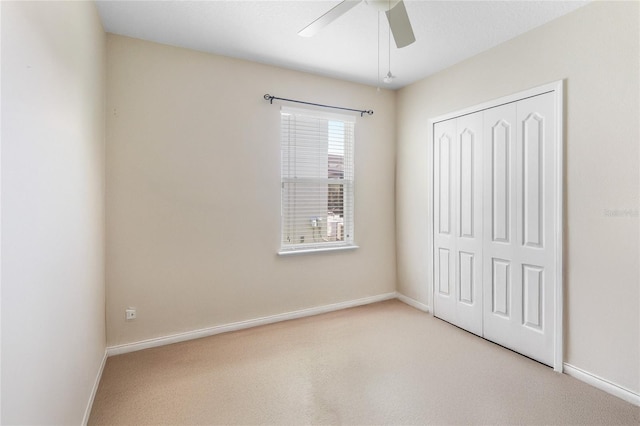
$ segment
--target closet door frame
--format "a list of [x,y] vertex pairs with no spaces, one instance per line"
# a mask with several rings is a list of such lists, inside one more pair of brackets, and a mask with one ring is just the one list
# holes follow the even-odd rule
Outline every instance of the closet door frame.
[[[430,278],[427,291],[431,298],[430,308],[434,306],[435,260],[435,217],[434,204],[435,184],[434,127],[436,123],[452,119],[543,94],[552,92],[554,96],[556,128],[555,135],[555,164],[551,166],[555,169],[557,178],[555,184],[555,206],[553,219],[556,225],[555,241],[556,265],[554,296],[555,307],[554,318],[554,358],[553,367],[556,372],[563,373],[563,356],[564,352],[563,323],[564,267],[563,263],[564,237],[564,92],[564,81],[560,80],[486,102],[436,117],[429,120],[429,126],[431,145],[427,151],[429,155],[427,164],[431,165],[431,183],[428,187],[430,192],[428,198],[432,220],[428,240],[428,245],[431,250],[431,256],[429,256]],[[435,310],[430,309],[432,316]]]

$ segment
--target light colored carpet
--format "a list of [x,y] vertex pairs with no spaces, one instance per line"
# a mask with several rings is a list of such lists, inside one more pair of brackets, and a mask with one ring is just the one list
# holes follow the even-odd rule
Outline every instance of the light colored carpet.
[[393,300],[375,304],[122,355],[109,358],[96,396],[89,424],[351,424],[355,425],[396,424],[640,424],[640,408],[510,351],[479,338],[397,301]]

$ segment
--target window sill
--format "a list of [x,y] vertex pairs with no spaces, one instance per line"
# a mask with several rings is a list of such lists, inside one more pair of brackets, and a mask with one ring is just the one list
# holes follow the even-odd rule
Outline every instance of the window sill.
[[322,247],[315,248],[297,249],[282,250],[278,251],[278,256],[285,256],[307,254],[337,251],[354,250],[360,247],[356,245],[344,245],[346,246]]

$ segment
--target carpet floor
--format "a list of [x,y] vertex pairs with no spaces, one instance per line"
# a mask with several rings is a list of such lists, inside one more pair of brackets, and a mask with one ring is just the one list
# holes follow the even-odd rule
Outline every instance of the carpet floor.
[[108,424],[272,424],[276,425],[335,424],[357,425],[400,424],[579,424],[640,425],[640,408],[499,346],[484,340],[395,300],[144,350],[108,358],[89,421],[89,425]]

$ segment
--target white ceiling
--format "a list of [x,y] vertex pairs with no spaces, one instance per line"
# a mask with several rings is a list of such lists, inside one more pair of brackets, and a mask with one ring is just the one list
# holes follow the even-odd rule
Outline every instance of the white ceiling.
[[[378,83],[378,79],[384,77],[389,67],[388,25],[385,16],[364,2],[355,7],[311,38],[299,37],[297,32],[337,4],[340,0],[184,1],[97,1],[98,9],[107,32],[278,66],[375,86],[379,85],[394,89],[405,86],[583,6],[588,1],[458,1],[404,0],[417,42],[398,50],[391,39],[391,71],[397,77],[392,84]],[[378,44],[378,21],[381,33]],[[380,73],[378,78],[378,57],[380,61]]]

